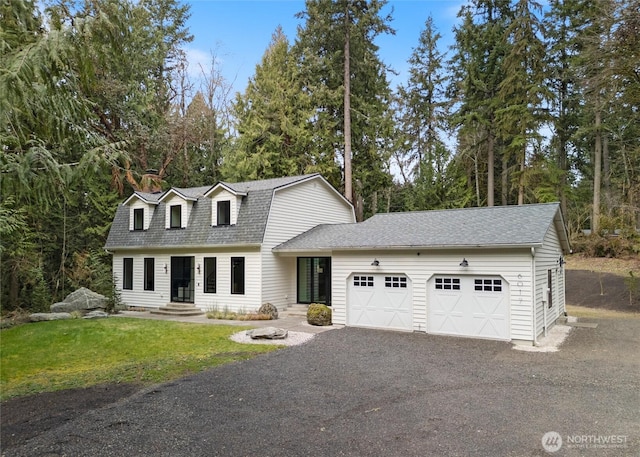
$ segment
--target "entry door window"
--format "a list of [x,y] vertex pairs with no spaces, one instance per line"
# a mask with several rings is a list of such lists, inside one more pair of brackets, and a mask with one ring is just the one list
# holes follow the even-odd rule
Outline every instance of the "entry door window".
[[194,257],[171,257],[171,302],[179,302],[194,303]]
[[297,260],[297,302],[303,304],[319,303],[327,305],[331,304],[331,257],[299,257]]

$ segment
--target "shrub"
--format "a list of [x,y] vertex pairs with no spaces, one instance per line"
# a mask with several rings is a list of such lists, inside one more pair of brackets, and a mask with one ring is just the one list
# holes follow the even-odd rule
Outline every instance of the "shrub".
[[332,313],[331,308],[325,305],[316,303],[309,306],[307,313],[307,322],[312,325],[321,326],[326,326],[332,324]]

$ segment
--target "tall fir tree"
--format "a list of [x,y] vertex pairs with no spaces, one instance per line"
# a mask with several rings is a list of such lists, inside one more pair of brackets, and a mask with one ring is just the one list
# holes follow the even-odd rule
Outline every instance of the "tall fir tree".
[[[489,206],[494,206],[496,158],[501,158],[499,144],[501,134],[496,116],[497,111],[502,105],[499,95],[499,87],[505,77],[504,70],[504,60],[509,51],[509,46],[504,37],[511,22],[513,17],[509,0],[473,0],[470,5],[463,6],[459,14],[462,24],[454,29],[456,43],[451,65],[453,79],[450,89],[450,93],[458,107],[454,117],[455,122],[458,126],[458,138],[460,150],[466,150],[474,162],[476,184],[483,179],[480,173],[486,169],[486,189],[483,200]],[[481,166],[478,162],[481,158],[484,162]]]
[[[349,158],[345,156],[349,149],[344,143],[350,137],[345,131],[345,105],[349,111],[353,179],[353,197],[359,219],[378,210],[374,203],[377,191],[391,187],[389,164],[392,137],[391,92],[386,76],[388,69],[378,56],[378,47],[374,40],[381,34],[394,33],[389,24],[391,17],[382,13],[385,1],[341,0],[307,0],[305,11],[298,16],[306,19],[305,24],[299,28],[294,50],[302,72],[303,90],[310,95],[314,112],[311,118],[314,136],[311,144],[317,157],[328,153],[344,167]],[[335,186],[346,189],[345,182],[334,175],[328,177]],[[345,88],[345,70],[347,70],[349,85]],[[348,106],[345,102],[345,90],[348,90]],[[344,65],[348,56],[349,66]],[[365,211],[365,200],[369,203]]]
[[321,172],[330,176],[336,172],[333,160],[326,161],[326,156],[314,156],[311,147],[312,136],[309,121],[313,114],[309,95],[303,91],[296,60],[292,54],[289,43],[280,26],[272,36],[272,40],[243,94],[237,94],[234,109],[238,137],[232,149],[227,152],[223,165],[222,172],[226,179],[236,180],[261,179],[315,172]]

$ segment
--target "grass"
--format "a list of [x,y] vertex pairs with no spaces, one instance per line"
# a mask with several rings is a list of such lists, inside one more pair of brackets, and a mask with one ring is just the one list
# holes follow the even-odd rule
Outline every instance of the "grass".
[[218,325],[201,325],[175,322],[121,318],[94,320],[75,319],[34,323],[3,330],[0,334],[0,400],[42,392],[85,387],[109,383],[136,383],[147,385],[174,379],[218,365],[248,358],[278,348],[271,345],[249,345],[236,343],[227,338],[232,334],[249,327]]
[[590,318],[597,319],[595,318],[612,319],[640,319],[640,313],[628,312],[598,308],[591,308],[573,305],[566,305],[566,310],[569,316],[581,318]]

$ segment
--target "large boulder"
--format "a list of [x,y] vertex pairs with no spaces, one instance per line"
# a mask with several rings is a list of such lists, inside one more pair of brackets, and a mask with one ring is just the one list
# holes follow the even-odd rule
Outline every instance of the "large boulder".
[[50,308],[52,313],[63,312],[83,311],[104,310],[107,306],[108,301],[107,297],[92,291],[83,287],[71,293],[61,302],[53,304]]
[[278,311],[275,305],[274,305],[270,303],[265,303],[259,308],[258,312],[259,314],[268,315],[270,316],[272,320],[278,319]]
[[285,339],[288,335],[288,331],[284,329],[280,328],[272,327],[264,327],[262,328],[258,328],[246,331],[248,332],[245,333],[253,339]]
[[312,325],[319,326],[325,326],[332,325],[332,312],[331,308],[325,305],[316,303],[316,304],[310,304],[307,313],[307,322]]

